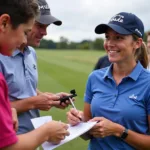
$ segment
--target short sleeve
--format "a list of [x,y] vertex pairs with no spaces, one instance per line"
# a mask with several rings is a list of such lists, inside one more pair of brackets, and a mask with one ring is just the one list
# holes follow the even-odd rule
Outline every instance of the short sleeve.
[[92,87],[91,88],[92,83],[91,85],[92,75],[90,74],[87,81],[86,88],[84,96],[84,101],[90,104],[91,104],[92,97],[93,93],[92,95],[92,89],[91,91]]
[[7,88],[4,78],[3,80],[1,73],[0,75],[0,149],[4,147],[6,147],[13,144],[17,142],[17,137],[15,131],[14,132],[13,126],[11,110],[8,98]]

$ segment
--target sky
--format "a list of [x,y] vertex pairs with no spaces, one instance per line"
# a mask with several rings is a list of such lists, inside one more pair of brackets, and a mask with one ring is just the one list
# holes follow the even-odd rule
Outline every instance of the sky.
[[53,24],[50,25],[47,30],[47,36],[45,36],[46,39],[50,39],[54,41],[59,41],[61,35],[62,36],[66,38],[70,41],[79,42],[86,39],[87,40],[95,40],[95,39],[100,37],[104,37],[104,35],[96,35],[94,32],[95,27],[99,24],[104,23],[108,23],[111,17],[120,12],[129,12],[133,13],[139,17],[143,22],[145,27],[145,31],[149,31],[150,29],[150,1],[148,0],[46,0],[48,3],[50,7],[52,15],[56,17],[62,21],[62,25],[61,26],[57,26]]

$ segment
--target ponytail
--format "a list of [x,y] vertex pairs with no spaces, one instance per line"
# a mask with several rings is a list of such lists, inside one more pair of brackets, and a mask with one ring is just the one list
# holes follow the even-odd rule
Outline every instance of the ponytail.
[[[147,69],[149,61],[148,63],[148,56],[147,47],[145,43],[146,42],[142,42],[142,44],[140,48],[136,49],[135,55],[135,59],[136,61],[140,61],[140,63],[141,63],[143,67]],[[135,35],[133,35],[133,39],[136,40],[137,40],[138,38],[140,38]]]

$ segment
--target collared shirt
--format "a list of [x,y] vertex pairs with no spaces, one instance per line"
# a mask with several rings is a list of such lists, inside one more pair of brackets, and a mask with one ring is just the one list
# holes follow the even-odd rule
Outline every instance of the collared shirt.
[[[122,79],[122,81],[117,86],[112,75],[112,66],[98,70],[97,70],[90,74],[89,78],[88,78],[86,90],[84,99],[87,103],[91,104],[91,109],[92,117],[104,117],[112,121],[122,125],[128,129],[130,129],[138,133],[144,134],[148,134],[148,116],[150,113],[150,72],[142,67],[139,61],[136,66],[130,74]],[[126,150],[133,150],[134,148],[126,143],[122,140],[114,136],[108,136],[104,138],[92,138],[89,146],[89,150],[121,150],[119,149]]]
[[[26,98],[32,97],[37,95],[36,91],[38,78],[37,67],[36,59],[37,61],[35,50],[31,47],[26,47],[24,53],[18,50],[15,51],[11,57],[0,55],[0,71],[4,76],[7,82],[9,94],[9,97],[11,101],[16,100],[22,100]],[[19,114],[18,118],[19,122],[19,127],[18,134],[22,134],[30,131],[33,130],[33,126],[30,120],[32,118],[38,117],[39,115],[39,111],[37,110],[29,110],[29,111]]]

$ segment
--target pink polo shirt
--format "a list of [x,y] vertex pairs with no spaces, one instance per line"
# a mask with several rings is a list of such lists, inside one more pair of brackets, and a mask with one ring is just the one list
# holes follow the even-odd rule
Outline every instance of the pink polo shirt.
[[13,128],[12,115],[11,109],[8,97],[8,89],[4,78],[2,74],[0,72],[0,149],[16,143],[18,139],[17,138],[16,134]]

